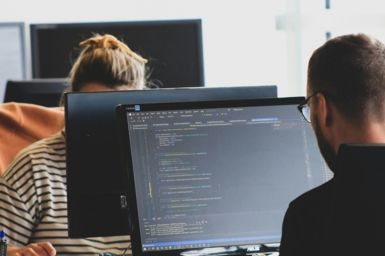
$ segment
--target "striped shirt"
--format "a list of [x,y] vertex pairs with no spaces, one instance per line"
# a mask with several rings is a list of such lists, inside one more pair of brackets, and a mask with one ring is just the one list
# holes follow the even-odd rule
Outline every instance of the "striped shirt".
[[[29,146],[20,152],[8,169],[4,176],[0,178],[0,229],[6,231],[10,245],[21,246],[36,242],[48,241],[52,243],[59,255],[75,254],[80,255],[96,255],[102,253],[122,254],[125,249],[130,246],[130,236],[124,236],[107,237],[99,238],[73,239],[68,238],[67,198],[66,183],[66,157],[64,132],[60,132],[49,138],[41,140]],[[131,249],[126,251],[131,255]]]

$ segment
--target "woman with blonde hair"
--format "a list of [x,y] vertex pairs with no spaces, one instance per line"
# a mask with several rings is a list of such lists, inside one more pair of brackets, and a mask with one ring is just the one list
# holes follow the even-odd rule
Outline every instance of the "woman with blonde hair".
[[[9,243],[7,256],[25,256],[66,254],[99,255],[103,253],[122,254],[130,245],[130,236],[123,236],[96,238],[74,239],[68,238],[67,198],[66,185],[66,161],[65,132],[64,130],[51,137],[38,141],[21,151],[9,167],[4,176],[0,178],[0,229],[6,232]],[[126,90],[133,89],[138,90],[146,88],[146,60],[134,52],[126,45],[111,35],[96,35],[80,43],[82,50],[70,72],[70,91],[88,91]]]
[[83,49],[73,66],[70,72],[70,78],[71,90],[76,92],[80,91],[117,90],[134,89],[138,90],[146,88],[146,72],[145,65],[148,61],[131,50],[128,46],[111,35],[97,35],[80,43],[80,45]]

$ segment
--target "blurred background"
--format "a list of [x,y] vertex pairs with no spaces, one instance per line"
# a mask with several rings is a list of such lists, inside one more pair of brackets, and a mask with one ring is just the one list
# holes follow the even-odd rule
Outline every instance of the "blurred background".
[[11,79],[29,79],[33,77],[30,26],[34,24],[143,21],[160,20],[200,19],[202,23],[202,38],[204,69],[204,84],[209,87],[222,86],[277,85],[279,97],[305,95],[307,63],[311,53],[328,39],[342,34],[364,32],[385,41],[385,13],[384,2],[379,0],[368,0],[364,1],[354,0],[234,0],[111,0],[107,1],[73,0],[60,1],[44,0],[2,0],[0,11],[0,99],[3,99],[6,82]]

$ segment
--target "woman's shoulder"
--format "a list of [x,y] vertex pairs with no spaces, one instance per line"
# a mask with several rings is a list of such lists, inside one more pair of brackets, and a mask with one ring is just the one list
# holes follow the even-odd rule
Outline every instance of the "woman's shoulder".
[[65,166],[65,140],[64,135],[62,131],[61,131],[47,138],[38,141],[33,143],[25,148],[21,150],[12,162],[8,167],[4,174],[4,179],[17,179],[18,176],[24,175],[28,172],[30,172],[35,168],[33,166],[50,164],[50,166],[54,167],[55,163]]

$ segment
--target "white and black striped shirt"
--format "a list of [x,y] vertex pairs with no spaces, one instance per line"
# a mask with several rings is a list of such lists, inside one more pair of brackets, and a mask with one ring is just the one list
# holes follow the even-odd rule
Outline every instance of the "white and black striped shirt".
[[[58,255],[68,254],[87,255],[93,255],[105,252],[116,254],[121,254],[130,244],[130,236],[125,236],[79,239],[68,239],[67,199],[66,184],[66,159],[64,134],[61,132],[51,137],[37,142],[21,151],[0,180],[0,229],[4,230],[7,234],[10,245],[23,246],[33,242],[50,241],[56,249]],[[132,254],[129,249],[127,253]]]

